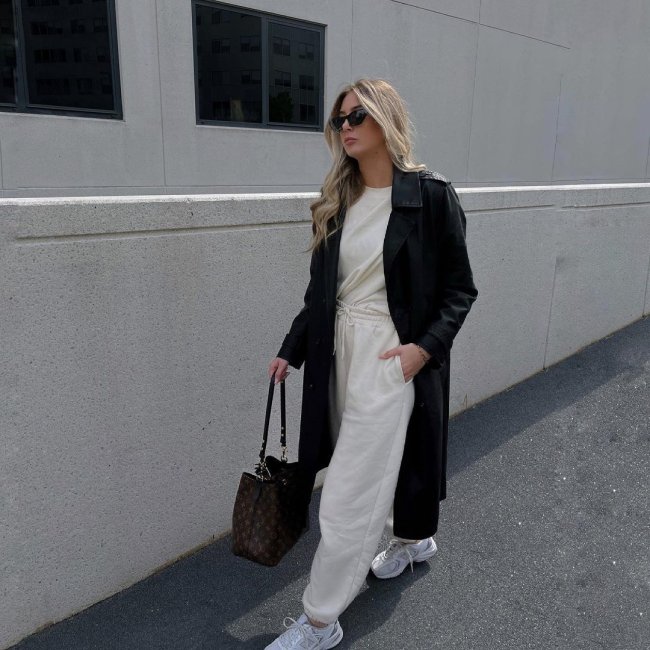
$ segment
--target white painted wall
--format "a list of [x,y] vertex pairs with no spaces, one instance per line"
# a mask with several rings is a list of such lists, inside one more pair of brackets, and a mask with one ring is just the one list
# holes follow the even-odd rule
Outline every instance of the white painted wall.
[[[394,83],[409,102],[418,133],[417,148],[419,158],[454,181],[457,186],[649,180],[650,78],[646,71],[650,53],[650,7],[646,0],[627,0],[623,5],[605,0],[399,0],[248,0],[243,6],[325,24],[325,107],[329,107],[340,86],[360,76],[384,76]],[[0,197],[300,191],[318,191],[330,160],[321,133],[195,124],[191,3],[174,0],[116,1],[124,117],[123,121],[0,112]]]
[[[314,195],[234,195],[105,197],[0,200],[0,377],[2,452],[0,459],[0,649],[48,622],[62,619],[142,579],[157,568],[228,530],[239,473],[252,467],[259,450],[267,388],[266,370],[301,303],[308,275],[309,204]],[[452,414],[491,396],[650,312],[650,183],[643,184],[476,188],[459,191],[468,220],[468,245],[479,296],[452,350]],[[288,383],[290,456],[296,455],[302,371],[293,371]]]

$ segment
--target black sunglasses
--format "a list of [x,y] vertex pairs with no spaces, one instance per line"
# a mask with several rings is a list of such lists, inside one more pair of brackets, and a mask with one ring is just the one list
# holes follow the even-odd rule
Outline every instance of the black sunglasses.
[[368,115],[367,111],[363,108],[359,108],[354,110],[347,115],[340,115],[330,118],[330,124],[334,131],[339,132],[341,131],[344,123],[347,120],[350,126],[353,127],[361,124]]

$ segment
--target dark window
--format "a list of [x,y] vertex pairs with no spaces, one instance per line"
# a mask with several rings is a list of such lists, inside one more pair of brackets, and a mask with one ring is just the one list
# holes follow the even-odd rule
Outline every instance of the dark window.
[[315,120],[315,114],[316,108],[314,105],[306,104],[300,104],[300,117],[301,121],[308,122]]
[[261,70],[241,70],[241,84],[261,84]]
[[63,27],[59,23],[44,21],[35,21],[31,23],[31,34],[35,35],[58,34],[63,34]]
[[314,60],[314,45],[309,43],[298,43],[298,57],[301,59]]
[[212,41],[212,54],[219,54],[230,53],[230,39],[226,38],[222,39],[216,39]]
[[240,36],[240,48],[241,52],[260,52],[260,35],[255,35],[253,36]]
[[91,94],[93,91],[93,80],[90,78],[78,78],[77,81],[77,89],[80,94]]
[[63,49],[38,49],[33,51],[34,59],[34,63],[49,63],[66,62],[66,51]]
[[216,85],[220,85],[227,84],[231,83],[230,72],[227,70],[212,70],[212,83]]
[[274,71],[274,82],[276,87],[279,86],[291,88],[291,73],[279,70]]
[[87,28],[87,21],[80,19],[74,19],[70,21],[70,30],[72,34],[81,34],[85,33],[90,30]]
[[324,28],[318,25],[279,17],[262,12],[231,7],[207,0],[193,0],[197,121],[201,123],[217,122],[240,123],[262,126],[291,126],[313,129],[322,127],[323,61]]
[[212,12],[211,19],[213,24],[220,24],[225,22],[229,22],[231,12],[227,12],[225,13],[221,11],[217,10]]
[[314,77],[311,75],[300,75],[299,84],[299,88],[302,90],[314,90]]
[[93,18],[93,31],[96,33],[103,33],[108,31],[108,24],[107,17],[103,16]]
[[15,75],[16,77],[16,57],[15,36],[13,8],[11,0],[0,0],[0,72],[2,79],[2,83],[0,87],[0,105],[5,104],[14,104],[16,101]]
[[290,56],[291,47],[290,46],[290,40],[277,37],[272,38],[273,46],[273,54],[277,55],[286,56]]
[[64,0],[0,0],[0,109],[24,112],[55,113],[101,116],[115,118],[121,117],[121,102],[118,81],[119,77],[115,33],[115,0]]

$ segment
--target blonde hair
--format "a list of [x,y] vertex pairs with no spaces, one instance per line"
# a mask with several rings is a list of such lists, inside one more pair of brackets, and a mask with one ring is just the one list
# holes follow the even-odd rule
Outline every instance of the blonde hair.
[[[412,137],[413,129],[405,103],[394,87],[385,80],[363,78],[344,87],[336,98],[325,126],[324,135],[328,146],[333,156],[333,163],[325,179],[321,192],[321,196],[310,206],[312,215],[312,239],[308,250],[315,250],[323,241],[327,246],[327,238],[340,227],[339,214],[342,207],[348,208],[358,199],[363,190],[363,184],[356,159],[348,156],[343,148],[339,134],[330,126],[329,118],[338,115],[342,104],[347,94],[352,91],[357,95],[359,103],[378,124],[382,129],[387,149],[394,165],[404,171],[424,170],[426,165],[418,164],[412,159]],[[333,219],[335,228],[328,232],[328,223]]]

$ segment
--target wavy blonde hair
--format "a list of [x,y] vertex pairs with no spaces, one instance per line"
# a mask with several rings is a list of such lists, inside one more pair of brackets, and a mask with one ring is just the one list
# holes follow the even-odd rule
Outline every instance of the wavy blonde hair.
[[[426,168],[426,165],[416,163],[412,157],[412,143],[413,127],[404,101],[393,86],[385,80],[363,78],[344,87],[337,96],[330,113],[329,118],[338,115],[345,96],[352,91],[357,95],[360,104],[381,127],[389,154],[395,167],[404,171],[412,171]],[[324,132],[325,139],[333,157],[333,163],[325,179],[320,196],[310,207],[312,215],[312,238],[308,251],[316,250],[323,242],[327,246],[327,238],[340,227],[339,214],[342,207],[350,207],[363,192],[363,183],[356,159],[347,155],[342,145],[340,136],[331,126],[328,118]],[[329,223],[334,219],[334,228],[329,232]]]

